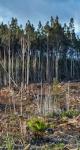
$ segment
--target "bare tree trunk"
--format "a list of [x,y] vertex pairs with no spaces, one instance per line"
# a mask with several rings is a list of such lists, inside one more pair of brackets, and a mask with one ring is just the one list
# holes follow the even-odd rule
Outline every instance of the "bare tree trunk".
[[23,114],[23,101],[22,103],[23,97],[23,83],[21,83],[21,105],[20,109],[21,117]]
[[70,95],[70,91],[69,82],[68,83],[68,92],[66,94],[66,110],[69,111],[69,106],[70,102],[69,99]]
[[74,69],[75,63],[74,58],[73,60],[73,79],[75,75],[75,73]]
[[30,62],[30,43],[29,34],[28,37],[28,49],[27,62],[27,86],[29,83],[29,74]]
[[53,56],[53,77],[52,77],[54,81],[55,71],[54,73],[55,65],[54,52],[52,58]]
[[56,70],[55,68],[56,72],[56,80],[58,80],[58,68],[59,70],[58,65],[58,57],[56,53],[56,66],[55,64]]
[[16,83],[17,85],[18,76],[17,78],[18,74],[18,58],[16,56],[16,67],[15,65],[16,69]]
[[50,113],[50,106],[51,108],[50,104],[51,98],[49,97],[51,97],[50,93],[51,89],[50,85],[48,85],[48,113]]
[[13,74],[14,62],[13,64],[14,60],[13,56],[14,58],[13,53],[12,51],[12,77],[14,81],[14,72]]
[[38,67],[39,65],[38,74],[38,81],[40,81],[40,67],[41,63],[40,52],[39,54],[39,62]]
[[71,57],[71,79],[73,76],[73,61]]
[[68,72],[67,61],[67,57],[65,61],[65,66],[64,70],[65,74],[65,77],[68,78]]
[[[10,90],[11,82],[11,78],[10,80],[11,72],[11,65],[10,52],[10,42],[9,43],[9,61],[8,65],[9,75],[9,88]],[[9,40],[10,41],[10,38]]]
[[36,83],[36,62],[37,64],[36,55],[35,53],[33,64],[34,66],[34,80]]
[[42,78],[41,81],[41,103],[40,101],[41,105],[41,115],[43,112],[43,107],[44,109],[43,104],[43,87]]
[[25,70],[24,68],[25,74],[24,72],[25,76],[25,90],[26,88],[26,84],[27,78],[26,80],[27,74],[26,63],[26,58],[25,60]]
[[[8,47],[9,45],[8,57],[8,67],[9,79],[9,88],[10,90],[11,82],[11,63],[10,52],[11,54],[10,47],[10,29],[9,32],[9,41],[8,45],[9,43]],[[10,26],[9,25],[9,27],[10,27]]]
[[16,113],[16,105],[15,100],[13,94],[12,96],[12,100],[14,112],[15,115]]
[[4,51],[4,69],[5,67],[4,74],[4,84],[6,87],[7,83],[5,71],[6,69],[6,59],[5,52],[5,48]]
[[48,34],[47,36],[47,64],[46,73],[47,83],[49,80],[49,57],[48,44]]
[[23,38],[23,42],[22,55],[22,63],[23,61],[22,66],[22,80],[24,86],[24,56],[25,52],[24,45],[24,36]]

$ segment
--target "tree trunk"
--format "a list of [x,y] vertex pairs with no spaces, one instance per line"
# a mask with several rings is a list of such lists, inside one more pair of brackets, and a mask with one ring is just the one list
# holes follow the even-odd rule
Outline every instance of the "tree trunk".
[[23,41],[22,54],[22,80],[24,86],[24,52],[25,54],[24,49],[24,39],[23,37]]
[[28,37],[28,49],[27,62],[27,86],[29,83],[29,74],[30,62],[30,43],[29,34]]
[[11,72],[11,65],[10,52],[10,43],[9,46],[9,61],[8,65],[9,75],[9,88],[10,90],[11,82],[11,78],[10,80]]
[[4,74],[4,84],[6,87],[7,83],[5,71],[6,69],[6,59],[5,52],[5,48],[4,51],[4,69],[5,67]]
[[55,68],[56,72],[56,82],[58,79],[58,68],[59,70],[58,65],[58,56],[56,54],[56,66],[55,64],[56,70]]

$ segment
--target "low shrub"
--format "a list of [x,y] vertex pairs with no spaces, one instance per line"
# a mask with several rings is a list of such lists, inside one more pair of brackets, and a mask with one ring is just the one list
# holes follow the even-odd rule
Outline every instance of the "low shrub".
[[14,148],[14,141],[12,137],[8,135],[5,137],[5,146],[7,149],[8,150],[13,150]]
[[79,111],[73,110],[68,110],[70,111],[65,111],[60,114],[60,115],[62,118],[65,117],[72,118],[78,116],[80,113]]
[[29,128],[34,134],[35,135],[42,135],[43,132],[44,134],[46,127],[47,129],[47,126],[43,119],[39,118],[31,118],[27,123],[27,125]]

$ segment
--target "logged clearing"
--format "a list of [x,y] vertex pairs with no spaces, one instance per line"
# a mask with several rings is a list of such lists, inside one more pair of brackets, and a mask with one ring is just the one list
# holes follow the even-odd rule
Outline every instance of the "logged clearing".
[[[45,84],[30,84],[29,86],[23,87],[19,89],[13,87],[9,89],[9,87],[5,87],[1,89],[0,90],[0,141],[0,145],[2,146],[4,142],[4,138],[5,138],[7,134],[12,137],[13,137],[14,141],[14,146],[18,149],[23,149],[27,146],[29,146],[28,150],[29,149],[34,149],[37,147],[42,149],[46,149],[50,148],[54,149],[57,145],[58,147],[62,145],[64,149],[67,148],[79,147],[80,137],[80,82],[66,82],[68,83],[61,82],[63,83],[54,84],[52,85],[44,83]],[[38,138],[34,138],[34,132],[33,132],[28,128],[27,124],[28,120],[33,117],[37,117],[42,118],[47,125],[47,127],[42,135]]]

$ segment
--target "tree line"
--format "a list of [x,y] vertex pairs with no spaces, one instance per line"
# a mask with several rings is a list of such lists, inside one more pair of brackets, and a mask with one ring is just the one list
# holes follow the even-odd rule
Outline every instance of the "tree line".
[[[51,16],[50,20],[46,22],[44,26],[42,24],[40,20],[37,29],[36,29],[32,23],[28,20],[25,26],[25,28],[23,28],[23,26],[18,24],[18,22],[17,18],[12,18],[11,22],[7,24],[1,23],[0,26],[0,85],[5,85],[5,86],[9,84],[9,86],[13,83],[17,85],[22,83],[25,84],[40,82],[46,82],[50,83],[51,82],[55,79],[60,81],[67,80],[75,80],[80,79],[80,52],[80,39],[78,35],[76,35],[75,31],[74,20],[72,17],[67,25],[65,22],[64,25],[61,24],[58,16],[57,15],[55,19]],[[75,54],[73,57],[73,52],[76,53],[76,57]],[[71,52],[68,54],[69,50]]]

